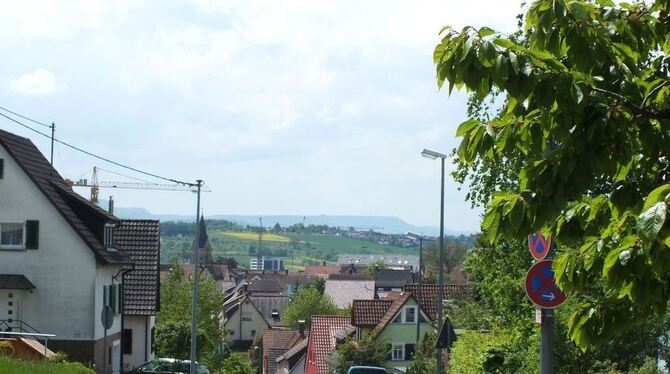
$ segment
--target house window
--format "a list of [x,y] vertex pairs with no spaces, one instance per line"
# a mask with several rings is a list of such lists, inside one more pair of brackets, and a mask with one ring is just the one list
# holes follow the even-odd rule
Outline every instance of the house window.
[[252,321],[252,318],[250,313],[242,313],[241,317],[242,321]]
[[122,333],[122,353],[128,355],[132,354],[132,329],[124,329]]
[[112,224],[105,224],[104,229],[104,235],[103,240],[105,248],[109,249],[113,249],[114,247],[113,235],[114,233],[114,225]]
[[406,307],[405,310],[405,320],[404,318],[405,323],[416,323],[416,308],[414,307]]
[[7,249],[23,249],[25,236],[24,223],[10,222],[2,222],[0,225],[0,248]]
[[251,337],[255,337],[256,335],[256,330],[251,330]]
[[235,333],[235,331],[233,330],[229,330],[229,335],[234,335]]
[[403,344],[393,344],[392,347],[391,356],[391,360],[396,361],[404,360],[404,351],[405,345]]
[[405,344],[404,356],[405,360],[411,360],[413,357],[415,352],[416,346],[415,344]]

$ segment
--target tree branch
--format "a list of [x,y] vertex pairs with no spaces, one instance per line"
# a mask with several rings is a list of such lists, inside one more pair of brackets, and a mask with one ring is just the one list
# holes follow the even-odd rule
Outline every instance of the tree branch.
[[666,109],[666,110],[657,111],[648,109],[636,104],[626,97],[618,93],[595,87],[592,87],[592,90],[603,94],[610,97],[616,98],[629,108],[634,114],[657,120],[670,119],[670,110]]

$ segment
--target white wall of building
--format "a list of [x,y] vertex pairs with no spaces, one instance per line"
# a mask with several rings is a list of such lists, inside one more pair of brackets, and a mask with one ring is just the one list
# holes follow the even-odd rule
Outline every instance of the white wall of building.
[[[14,221],[39,220],[39,250],[0,250],[0,274],[23,274],[37,287],[32,293],[22,292],[20,318],[41,332],[57,334],[55,339],[88,340],[102,338],[99,313],[102,302],[101,279],[111,279],[110,273],[115,273],[118,267],[102,267],[100,272],[93,253],[1,145],[0,158],[4,159],[4,176],[0,181],[0,221]],[[109,335],[119,331],[120,324],[117,320]]]
[[154,358],[151,351],[152,342],[151,339],[151,330],[155,324],[155,316],[125,316],[124,329],[132,329],[132,351],[131,355],[125,354],[123,359],[124,363],[124,370],[134,368]]
[[[228,335],[225,337],[226,342],[230,344],[237,340],[242,340],[251,341],[258,335],[262,335],[264,329],[268,329],[270,327],[263,317],[248,299],[244,299],[239,309],[226,321],[225,326]],[[241,317],[250,317],[251,320],[245,320]],[[255,334],[251,333],[255,330]]]

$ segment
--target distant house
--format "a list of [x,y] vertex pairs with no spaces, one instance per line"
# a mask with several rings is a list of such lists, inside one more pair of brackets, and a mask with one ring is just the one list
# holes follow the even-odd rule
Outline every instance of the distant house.
[[368,265],[375,262],[380,261],[384,263],[387,269],[394,270],[410,270],[413,272],[419,272],[419,256],[409,255],[375,255],[353,254],[342,254],[338,256],[337,264],[346,271],[350,268],[367,268]]
[[352,307],[351,323],[356,329],[356,337],[360,339],[364,336],[368,335],[381,342],[387,342],[391,344],[389,359],[385,364],[386,368],[404,372],[409,365],[419,343],[425,334],[436,331],[431,321],[412,295],[407,292],[395,295],[395,299],[361,300],[355,300]]
[[[75,193],[29,139],[0,130],[0,306],[0,326],[1,330],[48,333],[57,335],[49,344],[50,350],[67,352],[71,359],[101,368],[103,364],[103,345],[107,345],[111,354],[110,365],[117,373],[121,368],[121,285],[124,266],[132,264],[132,260],[114,240],[114,232],[122,221]],[[114,315],[112,326],[108,329],[106,343],[101,320],[101,312],[104,305],[110,306]]]
[[152,220],[122,220],[114,233],[114,240],[133,261],[133,265],[126,268],[128,272],[123,275],[123,312],[121,348],[122,352],[122,366],[125,370],[134,368],[153,358],[152,347],[152,330],[155,325],[156,314],[160,306],[159,262],[160,258],[160,239],[159,222]]
[[308,339],[304,339],[296,344],[290,349],[278,357],[276,359],[277,374],[305,374]]
[[347,308],[357,299],[375,299],[375,283],[373,280],[363,279],[354,279],[350,280],[344,279],[329,279],[326,281],[325,288],[325,294],[330,297],[338,308]]
[[385,269],[374,272],[373,277],[375,284],[376,291],[380,298],[385,296],[390,291],[400,292],[404,291],[406,284],[410,284],[414,282],[414,272],[407,270],[394,270]]
[[262,334],[264,330],[271,328],[271,326],[266,320],[262,312],[256,307],[247,294],[239,294],[224,302],[223,309],[222,322],[228,334],[225,339],[227,344],[236,347],[249,347],[257,335]]
[[305,374],[325,374],[329,373],[329,364],[327,361],[327,357],[334,352],[338,338],[346,336],[354,331],[350,317],[342,316],[316,315],[311,318],[310,330],[305,365]]
[[[407,292],[412,293],[422,306],[423,310],[432,321],[437,320],[437,310],[436,303],[439,287],[437,284],[423,284],[420,286],[417,284],[409,284],[404,287]],[[471,290],[469,284],[445,284],[443,288],[443,300],[449,300],[465,298],[469,297]]]
[[290,301],[288,296],[281,295],[263,296],[250,295],[248,299],[253,303],[266,321],[272,328],[285,327],[285,320],[282,318],[284,310],[286,309]]
[[302,328],[298,330],[286,330],[268,329],[263,332],[263,341],[262,370],[263,374],[276,374],[278,371],[277,359],[285,354],[296,345],[303,341],[307,342],[308,330],[307,332],[303,325]]
[[318,276],[326,280],[331,274],[337,274],[341,272],[341,268],[338,266],[332,266],[321,265],[317,266],[305,266],[305,274],[314,276]]

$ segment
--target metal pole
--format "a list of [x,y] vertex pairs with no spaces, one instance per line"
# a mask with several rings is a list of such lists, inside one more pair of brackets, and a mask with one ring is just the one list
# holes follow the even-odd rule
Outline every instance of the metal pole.
[[422,267],[422,248],[423,238],[419,238],[420,251],[419,262],[418,282],[417,303],[419,306],[417,315],[416,338],[417,344],[419,344],[420,338],[420,331],[419,316],[421,312],[421,307],[420,309],[421,301],[422,273],[421,271]]
[[103,345],[103,369],[102,373],[105,374],[107,373],[107,328],[104,328]]
[[193,287],[192,308],[191,335],[190,358],[190,374],[196,374],[197,342],[197,311],[198,303],[199,257],[200,249],[199,247],[200,207],[201,189],[203,181],[201,180],[197,180],[197,199],[196,222],[196,228],[194,252],[193,271]]
[[55,125],[56,124],[52,122],[51,127],[51,148],[50,159],[50,163],[53,167],[53,163],[54,145]]
[[[438,295],[437,299],[438,315],[438,329],[442,329],[443,319],[443,304],[444,282],[444,205],[444,193],[445,171],[445,158],[441,158],[441,191],[440,216],[439,261],[439,272]],[[436,352],[436,373],[441,374],[443,371],[442,350],[438,348]]]
[[542,316],[541,329],[540,363],[540,374],[553,374],[553,311],[550,309],[541,309]]

